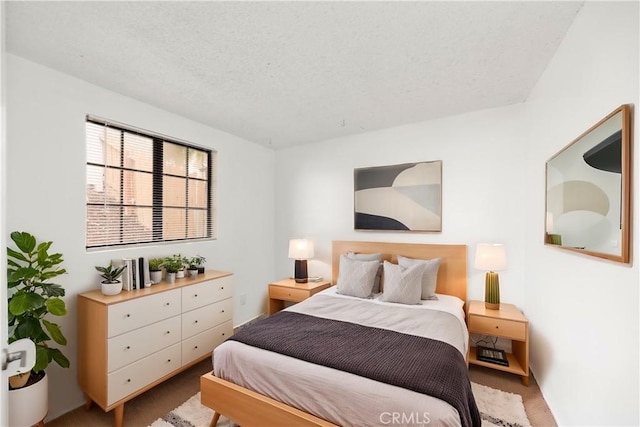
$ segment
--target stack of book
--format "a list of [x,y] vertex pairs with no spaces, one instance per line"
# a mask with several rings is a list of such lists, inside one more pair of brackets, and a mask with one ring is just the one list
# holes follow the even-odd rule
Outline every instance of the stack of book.
[[122,275],[123,290],[129,291],[137,289],[140,289],[151,286],[151,281],[149,275],[149,270],[148,259],[145,257],[140,257],[134,258],[113,259],[112,262],[114,266],[124,266],[126,267]]

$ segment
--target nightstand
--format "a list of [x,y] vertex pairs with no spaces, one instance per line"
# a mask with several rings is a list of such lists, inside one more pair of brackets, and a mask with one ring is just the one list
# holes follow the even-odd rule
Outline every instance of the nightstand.
[[469,333],[510,339],[512,343],[512,353],[507,354],[509,367],[477,360],[476,347],[470,347],[469,363],[515,374],[520,375],[523,384],[528,386],[529,378],[529,337],[528,320],[515,305],[502,303],[499,310],[490,310],[485,308],[484,301],[470,301],[467,313],[467,321]]
[[268,289],[269,304],[268,311],[269,315],[276,313],[284,308],[284,301],[295,302],[300,302],[325,289],[331,286],[331,282],[327,281],[300,283],[296,283],[294,279],[286,279],[270,283]]

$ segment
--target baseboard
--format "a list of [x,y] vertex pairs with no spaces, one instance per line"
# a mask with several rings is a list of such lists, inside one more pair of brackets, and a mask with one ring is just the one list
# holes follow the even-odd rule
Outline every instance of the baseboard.
[[257,316],[246,321],[238,325],[234,326],[234,333],[236,332],[243,327],[256,322],[262,319],[267,317],[267,313],[262,313]]

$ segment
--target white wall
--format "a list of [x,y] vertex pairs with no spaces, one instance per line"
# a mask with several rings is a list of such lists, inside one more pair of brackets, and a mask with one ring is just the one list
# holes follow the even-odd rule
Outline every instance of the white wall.
[[[523,191],[524,140],[521,121],[522,104],[510,107],[488,110],[317,143],[278,151],[276,155],[276,273],[283,277],[292,274],[293,262],[287,258],[287,242],[289,238],[308,237],[314,241],[316,255],[309,265],[309,274],[331,277],[331,240],[357,240],[468,244],[469,248],[469,298],[482,300],[484,293],[484,272],[473,269],[476,242],[497,242],[506,243],[508,268],[500,274],[502,300],[522,305],[523,301],[523,206],[526,195]],[[430,160],[443,160],[443,224],[441,233],[399,233],[353,231],[353,168],[395,164]]]
[[531,364],[546,400],[560,425],[639,425],[639,320],[638,215],[638,145],[633,150],[633,160],[632,259],[631,265],[622,265],[563,251],[542,245],[544,201],[544,163],[551,156],[621,104],[634,104],[632,135],[637,135],[639,90],[638,3],[586,2],[527,102],[526,187],[526,219],[525,310],[531,322]]
[[[310,274],[330,277],[331,239],[347,239],[439,243],[465,243],[469,245],[469,299],[483,299],[483,273],[472,269],[476,243],[488,240],[507,244],[508,269],[500,273],[502,300],[520,306],[531,321],[531,366],[545,397],[560,425],[638,425],[638,347],[639,275],[637,264],[621,265],[544,246],[545,161],[623,102],[638,105],[638,3],[586,3],[558,52],[527,103],[389,129],[282,150],[276,153],[276,271],[279,276],[291,275],[292,261],[286,258],[288,238],[309,237],[316,243],[316,256],[310,265]],[[443,232],[432,234],[354,232],[353,227],[353,168],[418,161],[443,160]],[[634,254],[638,253],[638,226],[632,237]],[[633,186],[637,200],[638,173],[634,171]],[[634,112],[634,129],[638,129],[638,112]],[[638,212],[634,206],[633,220],[638,225]],[[634,150],[634,164],[638,166],[638,150]]]
[[[66,370],[54,365],[50,366],[50,403],[49,420],[82,404],[83,397],[76,383],[77,373],[76,294],[98,288],[99,277],[93,266],[107,264],[111,258],[133,255],[161,256],[179,252],[186,255],[203,254],[207,259],[207,267],[235,273],[236,296],[246,294],[246,305],[240,305],[238,297],[235,301],[234,324],[239,324],[265,311],[266,284],[274,278],[272,257],[274,212],[274,152],[268,149],[46,68],[13,55],[7,55],[8,86],[7,101],[7,197],[2,201],[7,211],[7,233],[14,230],[30,231],[41,240],[53,240],[53,250],[63,253],[68,274],[58,281],[67,289],[66,302],[70,313],[59,321],[70,343],[62,350],[71,361],[71,368]],[[87,253],[85,249],[85,164],[84,119],[88,113],[192,142],[218,151],[217,189],[218,213],[218,240],[186,244],[161,245],[133,250],[119,250]]]

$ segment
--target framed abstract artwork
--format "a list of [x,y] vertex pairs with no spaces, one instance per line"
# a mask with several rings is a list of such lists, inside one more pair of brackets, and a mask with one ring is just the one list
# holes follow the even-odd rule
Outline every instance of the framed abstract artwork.
[[427,161],[429,162],[410,163],[376,167],[358,168],[354,170],[354,229],[359,230],[406,231],[427,232],[440,232],[442,228],[442,161]]

